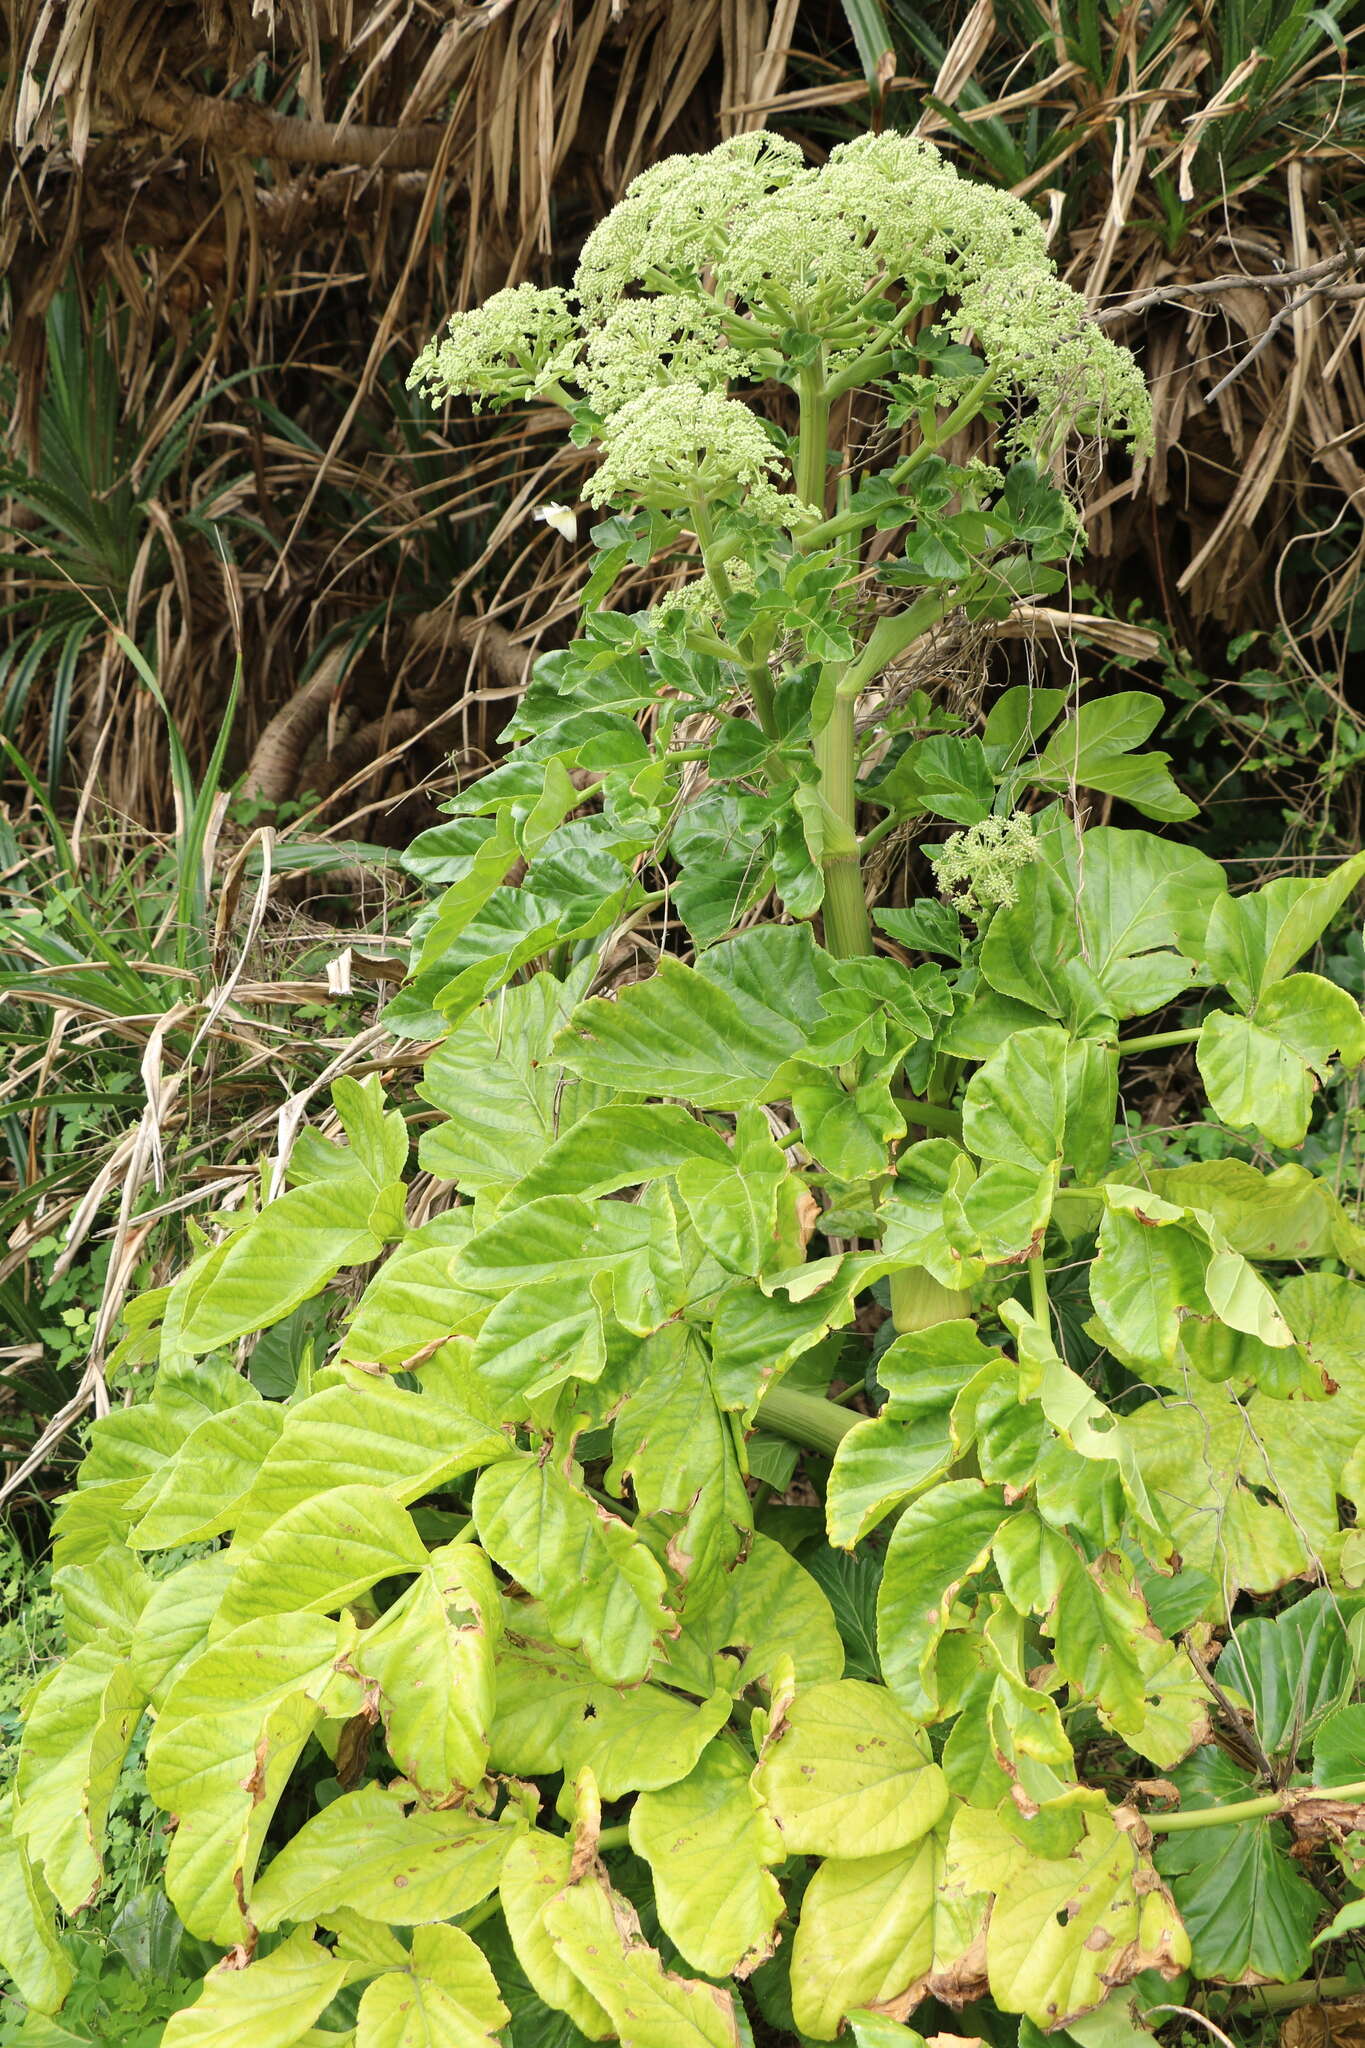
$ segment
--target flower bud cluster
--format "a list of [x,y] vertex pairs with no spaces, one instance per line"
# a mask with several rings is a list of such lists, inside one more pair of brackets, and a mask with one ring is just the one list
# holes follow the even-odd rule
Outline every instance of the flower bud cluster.
[[[830,370],[865,360],[867,377],[887,383],[893,408],[899,396],[889,354],[916,309],[946,302],[946,328],[983,359],[992,398],[1015,403],[1012,449],[1049,457],[1071,429],[1144,441],[1150,434],[1150,406],[1137,363],[1091,322],[1083,300],[1056,276],[1037,215],[1017,197],[962,178],[929,142],[898,134],[866,135],[836,147],[823,167],[808,167],[795,143],[751,132],[698,156],[670,158],[643,173],[588,239],[571,294],[521,284],[450,320],[447,333],[421,352],[409,381],[436,403],[459,393],[494,404],[547,395],[572,405],[579,393],[604,454],[589,501],[677,506],[705,491],[733,500],[737,488],[758,517],[790,525],[807,514],[791,497],[791,475],[753,413],[725,391],[816,359]],[[900,395],[913,403],[924,379],[911,376]],[[930,378],[928,396],[949,402]]]
[[478,308],[451,316],[445,335],[434,338],[420,353],[407,380],[407,388],[420,390],[435,406],[454,394],[471,396],[477,406],[485,401],[500,405],[535,394],[562,372],[570,374],[577,349],[577,326],[565,292],[522,284],[499,291]]
[[995,909],[1017,901],[1019,871],[1037,860],[1041,850],[1028,815],[1016,812],[1006,817],[990,817],[969,828],[956,833],[928,856],[941,894],[962,914],[979,920]]
[[798,516],[802,521],[819,515],[775,487],[773,476],[786,473],[786,466],[757,415],[745,403],[686,381],[645,389],[609,417],[602,430],[603,459],[584,490],[588,502],[601,506],[628,497],[671,510],[699,499],[706,505],[742,490],[746,507],[779,524]]

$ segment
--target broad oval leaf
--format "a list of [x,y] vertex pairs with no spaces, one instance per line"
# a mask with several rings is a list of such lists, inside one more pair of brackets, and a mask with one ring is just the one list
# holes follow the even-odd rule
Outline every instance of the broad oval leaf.
[[935,1826],[948,1804],[948,1787],[921,1731],[884,1688],[848,1679],[802,1689],[768,1729],[753,1785],[780,1828],[788,1852],[847,1858],[856,1852],[875,1855],[915,1843]]

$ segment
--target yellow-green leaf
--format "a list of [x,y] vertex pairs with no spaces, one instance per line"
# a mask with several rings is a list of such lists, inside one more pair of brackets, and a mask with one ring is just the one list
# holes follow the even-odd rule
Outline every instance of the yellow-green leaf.
[[487,1821],[462,1809],[408,1811],[400,1795],[373,1782],[330,1802],[289,1841],[258,1880],[252,1898],[252,1918],[265,1930],[286,1921],[322,1917],[342,1907],[381,1922],[408,1926],[453,1918],[477,1905],[496,1888],[504,1858],[515,1838],[516,1828]]
[[499,1564],[542,1601],[553,1638],[570,1648],[581,1645],[594,1670],[609,1682],[630,1683],[645,1677],[668,1617],[662,1599],[666,1579],[660,1565],[624,1523],[576,1489],[553,1462],[520,1455],[485,1468],[474,1487],[474,1516],[483,1544]]
[[792,2004],[797,2026],[817,2040],[833,2040],[845,2015],[854,2008],[891,2002],[932,1970],[935,1950],[935,1899],[943,1878],[943,1846],[935,1834],[912,1846],[869,1857],[826,1860],[817,1870],[804,1895],[791,1963]]
[[570,1839],[533,1828],[519,1835],[505,1860],[500,1880],[501,1905],[519,1962],[531,1986],[546,2005],[567,2015],[580,2032],[592,2040],[606,2040],[613,2031],[610,2016],[560,1957],[545,1925],[545,1907],[572,1882],[572,1845]]
[[290,2048],[304,2039],[316,2020],[347,1981],[349,1967],[314,1940],[309,1929],[301,1928],[268,1956],[242,1970],[225,1961],[209,1973],[197,2002],[170,2017],[162,2038],[163,2048],[251,2048]]
[[212,1264],[177,1330],[179,1348],[195,1356],[218,1349],[277,1321],[322,1288],[342,1266],[361,1264],[377,1256],[383,1247],[367,1226],[376,1193],[370,1176],[358,1172],[295,1187],[268,1204],[261,1214],[211,1256]]
[[33,1869],[23,1841],[13,1829],[11,1800],[0,1799],[0,1965],[8,1972],[24,2002],[39,2012],[53,2012],[61,2005],[74,1980],[74,1968],[56,1936],[53,1900],[50,1889]]
[[803,1689],[769,1729],[753,1783],[781,1830],[788,1853],[828,1856],[875,1855],[916,1842],[936,1825],[948,1802],[948,1788],[923,1734],[885,1689],[859,1680],[842,1680]]
[[187,1927],[202,1938],[229,1946],[245,1937],[240,1902],[249,1896],[254,1870],[275,1806],[304,1745],[327,1711],[352,1714],[362,1701],[359,1682],[336,1669],[354,1635],[354,1624],[301,1615],[276,1615],[249,1623],[187,1663],[168,1692],[148,1743],[148,1787],[157,1804],[179,1816],[167,1866],[166,1887]]
[[428,1557],[410,1515],[381,1486],[336,1486],[298,1502],[249,1546],[235,1543],[231,1553],[238,1561],[210,1631],[212,1641],[259,1616],[336,1610],[384,1577],[421,1571]]
[[544,1908],[544,1922],[558,1956],[608,2014],[622,2048],[739,2048],[740,2037],[730,1994],[716,1986],[672,1974],[664,1968],[659,1954],[644,1941],[634,1909],[601,1878],[591,1874],[557,1894]]
[[144,1703],[128,1657],[106,1639],[96,1638],[75,1651],[43,1680],[29,1703],[18,1763],[16,1828],[27,1844],[30,1859],[41,1866],[48,1887],[67,1913],[78,1911],[96,1892],[102,1875],[102,1846],[109,1805],[123,1760]]
[[630,1814],[630,1844],[652,1867],[657,1910],[665,1932],[692,1966],[710,1978],[746,1974],[773,1950],[775,1924],[784,1902],[768,1866],[781,1862],[788,1852],[783,1836],[754,1793],[747,1761],[727,1743],[711,1742],[687,1777],[662,1791],[640,1794]]
[[487,1962],[471,1937],[455,1926],[436,1925],[417,1928],[407,1969],[383,1974],[368,1986],[361,2000],[357,2017],[356,2048],[491,2048],[509,2015]]
[[493,1647],[501,1626],[501,1605],[489,1562],[471,1542],[456,1542],[432,1552],[411,1586],[358,1641],[354,1662],[363,1675],[376,1680],[390,1756],[426,1801],[441,1805],[455,1790],[475,1788],[486,1770],[495,1699]]
[[1103,2003],[1111,1990],[1151,1968],[1170,1978],[1189,1965],[1189,1943],[1171,1900],[1149,1860],[1106,1811],[1083,1813],[1083,1832],[1075,1850],[1065,1858],[1044,1862],[1022,1849],[997,1814],[962,1807],[954,1820],[949,1846],[949,1876],[969,1890],[995,1893],[987,1930],[987,1966],[992,1997],[1004,2011],[1023,2013],[1043,2030],[1051,2030]]

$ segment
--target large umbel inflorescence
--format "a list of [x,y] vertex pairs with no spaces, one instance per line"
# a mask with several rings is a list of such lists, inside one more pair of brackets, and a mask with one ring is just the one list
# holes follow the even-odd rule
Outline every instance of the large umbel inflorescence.
[[[1072,431],[1143,443],[1150,431],[1150,407],[1138,364],[1091,321],[1083,300],[1056,276],[1040,221],[1022,200],[960,177],[929,143],[900,134],[867,135],[835,148],[823,167],[808,167],[795,143],[767,134],[744,134],[703,155],[674,157],[645,171],[587,240],[571,293],[520,284],[461,314],[421,352],[408,382],[437,404],[461,394],[483,405],[546,397],[568,405],[604,453],[592,501],[673,510],[695,492],[700,474],[710,494],[738,496],[758,516],[790,527],[819,514],[793,501],[793,475],[779,445],[733,388],[815,374],[836,390],[876,384],[902,413],[954,406],[974,386],[982,409],[1006,406],[1009,450],[1046,459]],[[935,327],[920,316],[939,308]]]

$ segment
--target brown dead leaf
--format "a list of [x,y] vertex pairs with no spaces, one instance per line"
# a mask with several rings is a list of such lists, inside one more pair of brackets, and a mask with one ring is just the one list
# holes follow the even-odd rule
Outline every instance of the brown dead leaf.
[[1139,1779],[1134,1786],[1134,1791],[1168,1806],[1178,1806],[1181,1799],[1180,1791],[1169,1779],[1158,1777]]
[[1281,2027],[1279,2037],[1281,2048],[1365,2048],[1365,1994],[1328,2002],[1306,2005],[1288,2013]]

